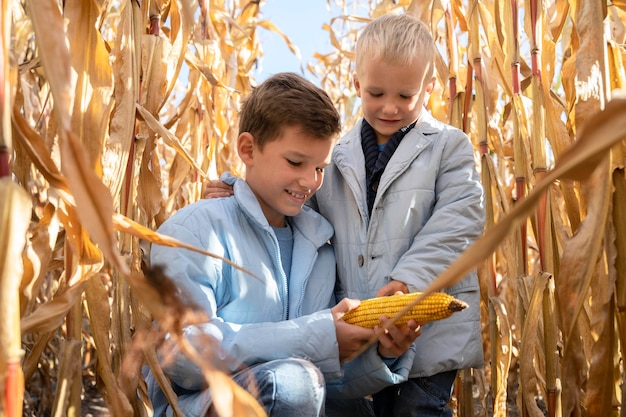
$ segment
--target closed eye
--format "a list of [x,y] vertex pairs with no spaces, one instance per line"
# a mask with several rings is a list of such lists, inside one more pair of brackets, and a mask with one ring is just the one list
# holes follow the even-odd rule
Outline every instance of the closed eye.
[[287,162],[291,165],[295,167],[297,167],[301,165],[301,162],[296,162],[292,160],[287,159]]

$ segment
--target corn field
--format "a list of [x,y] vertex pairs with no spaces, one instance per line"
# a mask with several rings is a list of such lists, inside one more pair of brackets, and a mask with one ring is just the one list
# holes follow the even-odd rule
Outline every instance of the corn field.
[[[113,416],[150,416],[152,409],[140,371],[147,364],[164,381],[154,350],[167,331],[200,366],[214,393],[215,407],[221,416],[264,415],[254,399],[232,382],[211,359],[201,356],[180,337],[182,327],[202,319],[176,293],[172,283],[146,264],[150,242],[176,246],[181,244],[153,231],[175,211],[201,198],[203,182],[227,170],[242,173],[234,149],[239,104],[257,82],[252,71],[263,58],[262,31],[276,31],[296,54],[297,46],[263,15],[264,1],[207,0],[1,0],[0,118],[0,416],[84,416],[86,398],[97,396]],[[428,101],[429,111],[439,119],[465,130],[472,140],[485,191],[487,219],[484,235],[431,284],[426,293],[444,288],[478,267],[481,284],[485,368],[460,372],[451,404],[456,416],[624,416],[626,323],[626,0],[395,0],[366,1],[326,0],[339,13],[323,27],[333,48],[303,64],[306,74],[330,94],[344,118],[346,131],[360,118],[359,102],[351,85],[354,42],[365,22],[382,14],[407,12],[429,23],[439,48],[436,64],[438,82]],[[165,391],[177,411],[172,391]]]

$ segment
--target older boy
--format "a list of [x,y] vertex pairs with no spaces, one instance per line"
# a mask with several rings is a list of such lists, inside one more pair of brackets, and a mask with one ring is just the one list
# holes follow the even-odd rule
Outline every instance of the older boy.
[[[250,378],[256,380],[258,398],[270,416],[317,416],[324,413],[325,380],[342,376],[341,361],[356,351],[373,335],[373,331],[349,325],[339,318],[359,302],[345,299],[334,308],[335,262],[332,249],[327,243],[334,233],[330,224],[317,213],[302,206],[321,186],[325,167],[329,164],[331,152],[340,128],[340,118],[330,99],[324,92],[298,75],[283,73],[271,77],[254,90],[244,103],[240,115],[240,132],[237,143],[237,151],[246,167],[246,181],[227,176],[222,179],[234,185],[234,198],[200,201],[180,210],[161,226],[159,232],[219,255],[252,272],[254,277],[220,260],[182,249],[154,246],[151,252],[152,265],[163,265],[168,273],[209,316],[210,322],[185,329],[192,341],[197,333],[215,337],[231,360],[226,362],[235,380],[245,387]],[[415,322],[404,328],[394,328],[361,358],[361,368],[366,375],[376,375],[393,383],[406,377],[408,370],[400,358],[392,362],[397,375],[389,369],[381,356],[399,356],[408,349],[419,333]],[[195,365],[180,355],[173,363],[163,362],[164,369],[178,395],[179,405],[185,414],[205,416],[210,406],[210,390],[205,389],[203,377]],[[156,416],[166,412],[168,405],[152,379],[148,378]]]

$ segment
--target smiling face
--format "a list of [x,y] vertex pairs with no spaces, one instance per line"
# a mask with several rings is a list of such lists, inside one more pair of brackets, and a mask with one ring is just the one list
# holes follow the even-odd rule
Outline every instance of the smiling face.
[[421,114],[427,94],[431,92],[434,85],[435,79],[432,75],[432,69],[430,65],[424,65],[421,57],[415,57],[408,65],[388,63],[381,59],[363,60],[358,71],[354,76],[354,86],[361,101],[363,116],[373,128],[376,134],[378,144],[386,143],[395,132],[417,120]]
[[270,225],[282,228],[285,224],[285,216],[295,216],[300,212],[304,204],[322,185],[324,168],[330,163],[332,149],[335,142],[334,138],[317,138],[304,133],[299,126],[285,126],[282,130],[282,135],[277,139],[267,142],[260,149],[253,135],[247,132],[242,133],[238,139],[238,148],[239,154],[246,166],[246,180],[255,194]]

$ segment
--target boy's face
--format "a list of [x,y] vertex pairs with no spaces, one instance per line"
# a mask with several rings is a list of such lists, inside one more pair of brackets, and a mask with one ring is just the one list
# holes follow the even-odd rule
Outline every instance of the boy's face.
[[381,60],[363,60],[359,73],[354,75],[354,83],[357,94],[361,99],[362,109],[364,118],[373,128],[376,133],[378,144],[386,143],[395,132],[417,120],[422,110],[427,93],[431,93],[435,78],[430,76],[430,71],[426,71],[423,61],[418,57],[409,65],[396,65],[387,63]]
[[288,126],[283,129],[281,138],[265,143],[261,151],[251,133],[242,133],[238,140],[238,150],[241,157],[246,166],[246,180],[255,194],[270,225],[277,227],[285,227],[285,216],[295,216],[300,212],[304,204],[322,185],[323,177],[323,170],[330,162],[334,139],[323,139],[315,138],[303,133],[299,126]]

